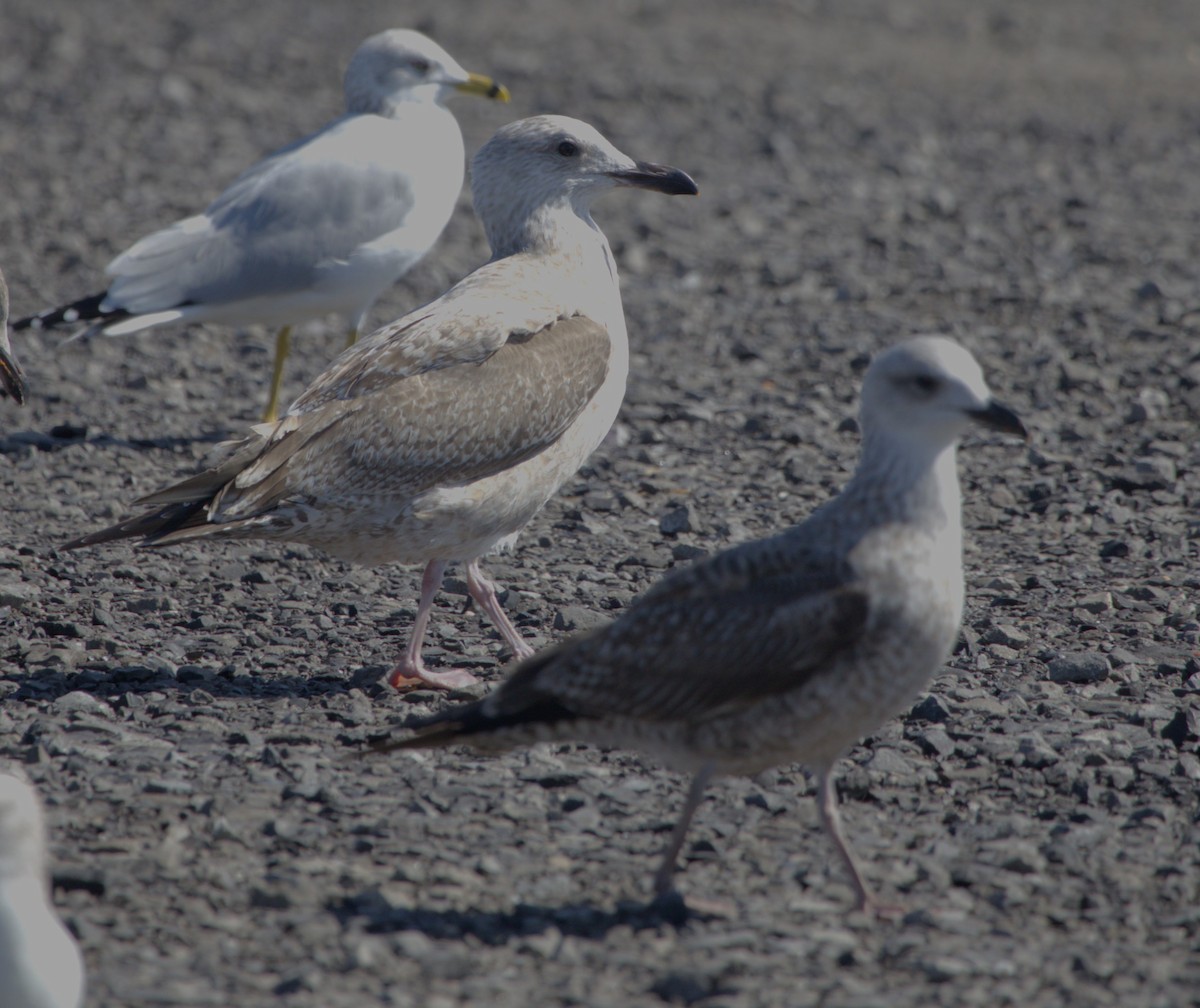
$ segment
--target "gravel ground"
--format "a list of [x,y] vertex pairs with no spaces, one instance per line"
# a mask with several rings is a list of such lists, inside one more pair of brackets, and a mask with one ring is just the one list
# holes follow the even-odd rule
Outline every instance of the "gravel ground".
[[[401,23],[428,30],[465,64],[509,85],[514,104],[457,102],[470,150],[508,118],[554,110],[592,121],[629,153],[689,170],[703,190],[694,201],[618,192],[597,209],[620,263],[635,362],[626,406],[613,436],[491,571],[508,587],[507,607],[538,645],[616,613],[673,565],[795,522],[838,489],[854,462],[856,385],[871,353],[915,331],[946,331],[976,351],[994,388],[1036,431],[1028,449],[1001,438],[964,446],[968,598],[961,647],[925,697],[850,753],[840,777],[846,826],[871,882],[910,911],[895,923],[855,916],[800,767],[714,785],[691,831],[681,891],[735,903],[732,918],[647,906],[650,872],[682,799],[682,781],[631,755],[564,745],[487,760],[458,751],[362,760],[360,741],[446,698],[381,684],[414,615],[417,570],[348,568],[308,550],[249,544],[138,552],[124,545],[60,555],[53,545],[123,515],[134,497],[188,473],[216,443],[255,420],[270,367],[271,333],[210,328],[85,343],[21,334],[32,403],[0,403],[0,758],[23,763],[48,803],[57,902],[84,945],[92,1005],[523,1006],[1183,1005],[1200,1003],[1200,623],[1198,619],[1200,143],[1200,10],[1190,0],[955,3],[951,0],[622,3],[288,3],[6,0],[0,60],[3,264],[18,315],[96,290],[102,265],[138,236],[199,208],[246,164],[337,114],[344,60],[366,34]],[[441,291],[486,256],[467,196],[438,248],[375,309],[381,323]],[[452,580],[435,617],[429,657],[498,675],[502,643]],[[293,394],[332,357],[337,327],[305,328],[287,382]]]

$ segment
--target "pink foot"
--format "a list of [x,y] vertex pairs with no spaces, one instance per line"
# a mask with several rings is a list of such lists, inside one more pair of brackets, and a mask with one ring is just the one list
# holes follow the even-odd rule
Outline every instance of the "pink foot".
[[388,684],[396,688],[405,690],[417,688],[422,684],[441,689],[453,689],[471,685],[478,681],[476,677],[464,669],[450,669],[440,672],[430,671],[422,665],[414,667],[402,662],[391,670],[388,677]]
[[896,920],[903,917],[908,911],[903,905],[879,901],[873,896],[869,896],[865,900],[861,900],[855,909],[879,920]]
[[522,643],[520,646],[513,648],[513,661],[522,661],[536,654],[533,648],[527,644]]

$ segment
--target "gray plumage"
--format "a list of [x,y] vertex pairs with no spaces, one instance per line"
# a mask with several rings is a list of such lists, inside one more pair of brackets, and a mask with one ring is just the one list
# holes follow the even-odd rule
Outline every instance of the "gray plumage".
[[853,743],[903,708],[947,658],[958,632],[963,600],[960,500],[955,457],[958,439],[974,421],[1023,436],[1025,430],[1012,412],[992,400],[978,365],[966,350],[950,340],[923,336],[890,349],[874,360],[864,379],[861,415],[864,443],[857,472],[841,493],[801,524],[772,538],[745,544],[666,577],[610,626],[573,638],[522,663],[486,698],[412,723],[418,733],[380,746],[383,751],[465,742],[483,749],[502,749],[535,741],[573,739],[643,750],[696,778],[655,882],[659,893],[667,891],[688,822],[713,774],[753,774],[780,763],[803,762],[816,772],[824,824],[849,871],[861,907],[877,907],[840,832],[831,774],[835,762]]
[[83,963],[77,944],[57,916],[52,903],[45,867],[46,840],[41,808],[33,788],[24,781],[0,769],[0,1004],[5,1008],[76,1008],[81,1004],[83,988]]
[[0,272],[0,396],[6,394],[12,396],[18,404],[24,404],[27,393],[23,372],[12,353],[8,330],[9,306],[9,292],[2,272]]
[[466,561],[468,589],[519,657],[532,653],[504,613],[478,561],[493,549],[505,547],[602,440],[619,409],[628,372],[628,344],[616,270],[607,241],[589,216],[592,199],[615,186],[634,186],[669,193],[695,193],[695,183],[676,169],[631,160],[588,125],[565,117],[541,116],[504,126],[479,152],[472,167],[475,208],[488,233],[494,258],[439,298],[347,349],[274,424],[261,424],[216,468],[141,500],[156,510],[74,542],[73,547],[133,536],[157,546],[202,537],[264,538],[305,543],[357,563],[407,562],[427,564],[410,646],[391,677],[395,685],[415,676],[437,686],[472,681],[466,671],[429,672],[419,657],[426,623],[447,562]]
[[109,286],[104,293],[18,321],[16,329],[91,322],[88,332],[119,336],[171,323],[221,322],[241,325],[259,323],[281,327],[266,420],[276,419],[281,370],[293,323],[336,313],[348,319],[352,343],[376,299],[428,252],[448,222],[462,187],[466,154],[457,120],[442,104],[454,93],[472,93],[507,100],[507,91],[486,77],[468,73],[436,43],[414,30],[392,29],[367,38],[354,53],[345,75],[346,114],[315,133],[272,154],[242,174],[203,212],[143,238],[108,264]]

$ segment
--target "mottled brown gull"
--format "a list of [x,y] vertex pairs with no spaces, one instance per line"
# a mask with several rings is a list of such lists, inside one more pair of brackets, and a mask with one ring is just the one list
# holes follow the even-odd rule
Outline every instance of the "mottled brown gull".
[[835,762],[853,743],[903,708],[944,662],[958,633],[963,601],[961,507],[956,468],[957,442],[973,422],[1024,437],[1024,428],[1015,414],[992,399],[976,360],[961,346],[945,338],[920,337],[879,354],[864,378],[861,413],[863,448],[857,471],[842,492],[801,524],[777,536],[736,547],[664,578],[613,624],[572,638],[519,664],[501,685],[484,699],[408,723],[417,733],[376,746],[382,751],[463,743],[487,750],[549,740],[576,740],[641,749],[695,778],[654,882],[657,894],[667,893],[688,824],[715,774],[754,774],[779,763],[802,762],[816,772],[821,818],[852,880],[860,908],[878,908],[841,833],[832,773]]
[[241,175],[204,212],[142,238],[109,264],[107,291],[17,321],[15,329],[90,322],[88,332],[118,336],[172,323],[267,324],[278,328],[272,382],[264,420],[275,420],[292,325],[307,319],[338,313],[350,322],[348,341],[353,343],[374,301],[429,251],[448,222],[462,188],[466,156],[458,122],[442,104],[456,92],[508,100],[507,91],[487,77],[467,72],[435,42],[416,31],[394,28],[369,37],[355,51],[344,76],[346,114],[315,133],[272,154]]
[[9,303],[9,294],[3,273],[0,271],[0,396],[6,394],[12,396],[18,404],[24,404],[27,392],[23,373],[12,352],[8,331]]
[[59,919],[52,904],[45,866],[45,833],[40,805],[33,789],[25,782],[0,768],[0,1005],[4,1008],[75,1008],[82,1003],[83,963],[74,939]]
[[590,215],[594,198],[615,187],[632,186],[672,194],[695,194],[696,186],[683,171],[632,160],[587,124],[561,116],[540,116],[504,126],[474,157],[472,172],[473,199],[493,251],[493,259],[436,300],[366,338],[340,356],[274,424],[262,424],[218,467],[139,501],[156,510],[68,544],[71,548],[130,536],[158,546],[200,537],[260,538],[307,543],[348,561],[426,563],[418,609],[407,651],[390,676],[394,685],[416,678],[441,687],[473,681],[465,670],[430,671],[422,663],[421,648],[431,608],[448,562],[466,561],[468,591],[520,658],[533,653],[507,617],[478,561],[489,552],[506,546],[604,438],[623,399],[628,367],[628,344],[616,268],[606,239]]

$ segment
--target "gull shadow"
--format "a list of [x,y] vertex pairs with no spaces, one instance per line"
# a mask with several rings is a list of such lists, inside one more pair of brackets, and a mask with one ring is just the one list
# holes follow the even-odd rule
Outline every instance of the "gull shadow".
[[[373,701],[396,696],[398,691],[386,682],[391,665],[367,665],[343,674],[295,672],[287,675],[273,672],[257,675],[194,665],[180,665],[173,673],[151,665],[132,665],[113,668],[89,668],[85,662],[72,669],[38,665],[9,674],[0,672],[0,680],[15,683],[17,688],[1,695],[12,701],[52,701],[72,692],[82,692],[111,703],[125,696],[156,692],[188,695],[200,690],[214,698],[231,699],[270,700],[281,698],[320,698],[344,695],[355,689]],[[481,677],[478,684],[451,690],[414,689],[402,694],[415,702],[437,697],[452,701],[478,700],[494,683],[487,673],[496,669],[495,664],[458,662],[455,667],[469,668]]]
[[415,930],[435,940],[461,940],[469,936],[491,946],[503,945],[513,940],[543,934],[553,929],[565,936],[601,940],[615,927],[626,926],[636,931],[665,928],[682,929],[690,923],[708,919],[708,915],[689,908],[680,893],[673,891],[649,902],[621,901],[614,908],[606,909],[587,902],[572,903],[557,907],[520,903],[510,911],[461,910],[395,906],[376,891],[371,890],[347,899],[329,908],[344,927],[356,921],[362,923],[368,933],[383,934]]
[[48,431],[30,430],[10,432],[0,438],[0,455],[17,455],[27,451],[56,452],[86,443],[99,448],[125,447],[140,450],[176,451],[197,444],[215,444],[238,437],[236,433],[211,431],[188,436],[167,436],[147,438],[120,438],[104,433],[88,438],[86,427],[65,423],[53,427]]

